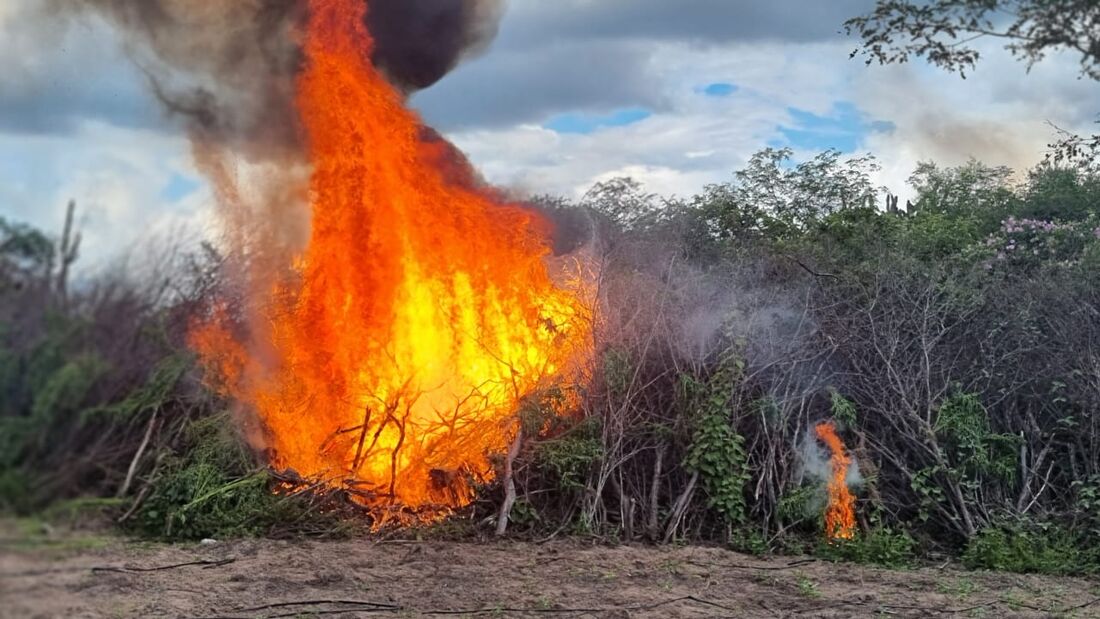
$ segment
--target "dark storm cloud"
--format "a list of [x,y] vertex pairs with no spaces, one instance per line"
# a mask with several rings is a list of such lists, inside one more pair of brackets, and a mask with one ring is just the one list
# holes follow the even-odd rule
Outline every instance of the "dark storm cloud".
[[649,49],[641,43],[596,41],[582,44],[564,44],[543,49],[494,54],[462,67],[435,86],[414,97],[413,102],[429,121],[443,129],[454,129],[509,125],[522,122],[536,121],[563,110],[607,109],[640,105],[655,111],[666,107],[646,67]]
[[873,0],[771,0],[766,2],[742,0],[560,0],[556,2],[518,2],[513,4],[508,26],[502,33],[501,45],[529,47],[566,38],[575,40],[625,38],[725,43],[768,40],[794,42],[816,41],[839,36],[842,22],[873,7]]
[[438,84],[418,95],[414,101],[429,121],[446,130],[504,126],[520,122],[541,122],[554,112],[600,110],[640,106],[659,112],[666,103],[661,99],[649,66],[657,42],[714,45],[771,41],[797,43],[815,42],[838,37],[842,22],[871,8],[874,0],[833,0],[814,2],[803,0],[775,0],[768,2],[740,0],[513,0],[509,5],[490,54],[459,69]]

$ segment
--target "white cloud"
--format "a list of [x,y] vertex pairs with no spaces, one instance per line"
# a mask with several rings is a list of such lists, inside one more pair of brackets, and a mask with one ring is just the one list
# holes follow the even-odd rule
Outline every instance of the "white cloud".
[[82,268],[97,268],[119,252],[158,231],[175,230],[173,236],[200,235],[209,228],[211,213],[209,192],[202,188],[174,202],[163,195],[175,176],[199,178],[190,161],[188,144],[183,138],[155,131],[119,128],[101,123],[86,123],[73,135],[0,135],[0,186],[9,189],[0,193],[3,216],[33,223],[48,232],[60,232],[65,203],[72,199],[78,203],[79,222],[84,236]]

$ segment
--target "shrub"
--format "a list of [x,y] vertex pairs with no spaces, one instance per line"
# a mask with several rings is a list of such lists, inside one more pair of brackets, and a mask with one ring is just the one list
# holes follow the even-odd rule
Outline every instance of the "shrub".
[[1058,525],[1023,521],[985,528],[969,543],[962,557],[964,564],[971,569],[985,569],[1027,573],[1055,574],[1060,575],[1093,572],[1100,566],[1096,551],[1079,536]]
[[196,421],[188,429],[188,440],[182,452],[167,463],[166,470],[156,481],[148,499],[142,504],[133,521],[133,529],[147,536],[169,539],[198,539],[206,537],[230,537],[256,535],[263,533],[280,520],[290,516],[288,501],[271,493],[269,474],[256,470],[251,455],[231,430],[232,426],[224,414]]
[[596,420],[590,418],[581,422],[562,435],[546,440],[538,444],[536,456],[538,465],[541,469],[549,472],[556,481],[558,491],[569,492],[586,488],[589,474],[594,463],[603,456],[603,451]]
[[911,566],[917,545],[914,539],[907,532],[885,527],[876,527],[865,533],[848,540],[836,540],[819,543],[815,554],[833,560],[841,560],[896,568]]

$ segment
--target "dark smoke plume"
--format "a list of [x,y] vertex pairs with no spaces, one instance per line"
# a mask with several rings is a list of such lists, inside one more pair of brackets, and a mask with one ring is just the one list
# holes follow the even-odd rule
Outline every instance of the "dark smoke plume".
[[394,84],[409,92],[425,88],[433,84],[454,68],[465,55],[479,51],[495,36],[503,0],[372,0],[369,4],[368,26],[375,38],[376,46],[373,59],[376,65],[383,69]]
[[[147,76],[154,94],[170,112],[184,116],[203,141],[219,143],[249,158],[272,159],[300,152],[300,138],[293,108],[294,82],[303,58],[294,39],[306,16],[306,0],[50,0],[54,14],[100,14],[122,30],[128,51]],[[457,65],[464,57],[483,48],[495,34],[502,0],[369,0],[367,24],[376,42],[371,59],[395,85],[407,93],[432,85]]]

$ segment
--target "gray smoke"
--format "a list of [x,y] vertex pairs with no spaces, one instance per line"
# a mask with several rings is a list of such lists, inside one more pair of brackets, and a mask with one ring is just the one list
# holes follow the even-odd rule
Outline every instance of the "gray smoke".
[[[52,15],[100,15],[117,26],[125,38],[126,50],[147,76],[152,92],[169,112],[186,118],[190,128],[207,143],[217,143],[251,159],[277,159],[300,152],[300,132],[294,108],[294,81],[303,59],[294,37],[307,15],[307,0],[49,0]],[[367,24],[376,42],[374,50],[363,49],[395,85],[408,94],[435,83],[467,56],[483,48],[495,36],[502,0],[369,0]]]

